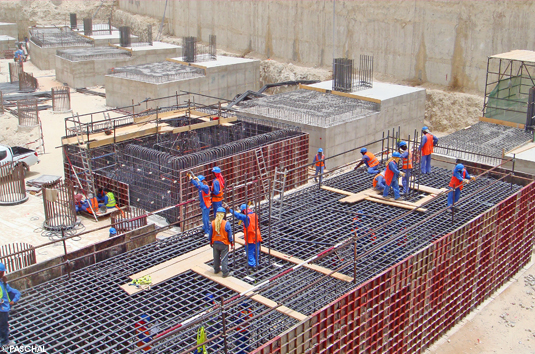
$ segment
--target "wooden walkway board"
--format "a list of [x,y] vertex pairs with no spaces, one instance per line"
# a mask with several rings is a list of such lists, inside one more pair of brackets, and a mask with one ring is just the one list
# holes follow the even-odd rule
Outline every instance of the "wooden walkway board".
[[[305,262],[298,258],[284,254],[275,250],[271,250],[271,255],[275,257],[295,264],[299,264]],[[325,275],[329,275],[333,270],[317,265],[313,264],[308,264],[304,266],[304,267],[315,271]],[[341,273],[332,273],[331,277],[344,281],[348,282],[352,282],[353,278]],[[236,244],[244,245],[244,240],[241,238],[236,238]],[[262,246],[260,251],[263,253],[269,253],[269,248]]]
[[[223,278],[221,274],[215,274],[210,266],[204,264],[191,268],[194,272],[230,289],[239,293],[242,293],[252,288],[250,284],[231,276]],[[299,321],[301,321],[307,318],[307,316],[284,306],[280,306],[275,310],[282,313]],[[278,305],[276,302],[258,294],[255,294],[250,298],[268,307],[273,308]]]

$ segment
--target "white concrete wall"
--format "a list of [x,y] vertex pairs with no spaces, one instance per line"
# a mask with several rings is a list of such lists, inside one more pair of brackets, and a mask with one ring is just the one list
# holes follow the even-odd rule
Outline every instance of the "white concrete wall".
[[15,23],[0,23],[0,35],[6,35],[15,38],[17,41],[19,37],[18,32],[18,25]]
[[104,77],[108,74],[108,70],[115,67],[130,65],[131,58],[129,57],[92,60],[78,61],[72,61],[56,55],[55,57],[56,63],[55,67],[56,71],[56,80],[66,84],[73,88],[82,88],[100,85],[104,85],[105,81]]
[[[79,46],[51,47],[40,47],[35,44],[30,40],[30,60],[35,66],[41,70],[54,70],[56,65],[56,54],[57,50],[71,49],[82,48]],[[85,48],[90,48],[88,47],[82,47]]]
[[[333,2],[316,0],[298,1],[267,0],[263,1],[177,0],[168,2],[166,17],[172,33],[177,36],[196,36],[206,43],[210,34],[217,35],[217,46],[237,51],[254,51],[270,57],[298,62],[309,65],[331,65],[334,47],[336,57],[348,56],[357,59],[360,54],[374,54],[374,71],[403,79],[425,81],[455,87],[484,90],[487,56],[515,49],[535,50],[535,1],[446,1],[442,0],[424,1],[413,0],[409,1],[336,1],[335,21],[336,37],[333,47]],[[131,12],[161,18],[166,1],[119,0],[119,8]]]

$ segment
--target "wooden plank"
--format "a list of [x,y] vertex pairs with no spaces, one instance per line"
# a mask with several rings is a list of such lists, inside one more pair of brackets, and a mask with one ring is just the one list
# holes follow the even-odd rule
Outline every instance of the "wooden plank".
[[167,58],[166,61],[172,62],[183,65],[187,66],[191,66],[199,68],[204,70],[206,76],[206,71],[207,67],[197,64],[178,60],[171,58]]
[[303,89],[315,91],[323,93],[326,93],[327,91],[328,90],[324,89],[307,85],[299,84],[298,85],[299,89]]
[[340,199],[339,202],[352,204],[366,199],[371,193],[369,192],[373,190],[374,189],[368,189],[347,197]]
[[[253,288],[250,284],[231,276],[223,278],[221,274],[214,274],[213,270],[207,264],[204,264],[193,267],[192,270],[196,273],[209,279],[236,292],[241,293]],[[280,306],[275,310],[295,319],[301,321],[307,318],[307,316],[291,309],[285,306]],[[271,308],[277,306],[276,302],[258,294],[254,294],[251,299]]]
[[525,128],[525,124],[511,122],[490,118],[485,117],[481,117],[480,116],[479,121],[491,123],[505,126],[519,128],[519,129],[523,129]]
[[326,186],[321,186],[321,189],[327,190],[328,191],[337,193],[349,196],[352,196],[356,194],[351,192],[350,192],[334,188]]
[[134,119],[134,123],[138,124],[147,122],[157,119],[155,118],[162,119],[176,118],[179,117],[184,116],[185,112],[188,110],[184,108],[184,109],[175,110],[166,112],[158,113],[158,117],[157,118],[156,114],[152,114],[144,116],[135,117]]
[[431,195],[426,196],[423,198],[422,198],[416,202],[415,203],[415,204],[420,206],[436,197],[437,196],[433,194],[429,194]]
[[[393,206],[405,209],[413,209],[419,206],[411,202],[414,205],[410,205],[393,200],[385,199],[381,197],[374,197],[370,196],[366,198],[366,200],[379,203],[382,204]],[[421,212],[425,212],[428,210],[424,208],[419,208],[415,210]]]
[[177,133],[194,130],[217,125],[223,125],[223,124],[232,122],[237,121],[237,117],[231,117],[227,118],[222,118],[217,120],[213,120],[208,122],[198,123],[186,126],[179,127],[172,130],[173,133]]
[[[299,264],[305,262],[298,258],[288,255],[282,253],[271,249],[271,255],[277,258],[288,261],[295,264]],[[333,271],[329,269],[318,265],[312,264],[308,264],[304,266],[304,267],[318,272],[325,275],[329,275]],[[332,277],[344,281],[348,282],[352,282],[353,278],[341,273],[336,272],[330,275]],[[245,243],[243,238],[236,237],[235,240],[236,244],[244,245]],[[268,254],[270,249],[261,245],[261,252]]]
[[381,100],[363,96],[358,95],[350,93],[346,93],[337,91],[332,90],[334,91],[331,91],[332,94],[344,97],[352,98],[375,103],[381,104]]

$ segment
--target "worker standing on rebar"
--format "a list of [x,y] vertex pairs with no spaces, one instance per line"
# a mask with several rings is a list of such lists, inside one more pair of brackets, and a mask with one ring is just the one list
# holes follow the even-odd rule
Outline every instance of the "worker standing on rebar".
[[[142,314],[139,321],[134,324],[134,326],[137,338],[136,345],[139,347],[143,347],[145,344],[150,342],[152,338],[150,332],[150,323],[151,319],[149,315]],[[145,351],[151,351],[151,346],[147,346],[140,350]]]
[[221,169],[217,166],[212,169],[215,177],[212,183],[211,190],[213,210],[214,212],[214,218],[216,215],[218,207],[219,209],[222,205],[222,201],[223,201],[225,181],[221,173]]
[[383,192],[385,188],[386,184],[385,179],[385,171],[382,171],[382,172],[378,174],[374,177],[373,184],[373,188],[381,192]]
[[467,184],[470,180],[474,181],[475,177],[469,175],[463,164],[457,164],[454,169],[449,185],[450,192],[448,193],[447,206],[450,207],[450,212],[458,208],[451,206],[455,203],[457,203],[460,198],[461,192],[463,188],[463,184]]
[[224,218],[226,211],[223,207],[216,208],[216,218],[212,222],[208,234],[210,244],[213,249],[214,267],[214,273],[217,274],[220,272],[220,266],[222,269],[224,278],[229,275],[228,264],[229,245],[233,245],[233,241],[231,225]]
[[242,204],[240,208],[241,212],[237,212],[231,209],[226,205],[227,211],[233,214],[236,218],[242,222],[244,226],[243,230],[247,256],[248,258],[248,266],[252,268],[259,266],[259,253],[262,240],[258,215],[251,210],[247,208],[246,204]]
[[387,161],[385,175],[385,180],[386,184],[385,188],[383,192],[383,198],[389,198],[389,191],[391,187],[394,192],[394,199],[396,200],[400,198],[399,185],[399,176],[404,176],[404,173],[399,171],[398,166],[399,161],[402,155],[398,152],[393,152],[392,157]]
[[199,175],[196,177],[189,173],[188,174],[191,183],[197,188],[199,192],[199,196],[200,206],[202,212],[203,230],[204,234],[208,234],[210,225],[210,221],[209,217],[210,211],[212,204],[210,192],[210,188],[204,176],[203,175]]
[[424,126],[422,129],[422,137],[420,146],[420,150],[422,155],[421,164],[421,172],[424,174],[429,174],[431,171],[431,156],[433,152],[433,147],[438,145],[438,138],[430,133],[428,126]]
[[319,173],[319,181],[321,184],[322,180],[322,176],[324,172],[325,164],[325,157],[323,153],[323,149],[319,147],[317,155],[315,155],[313,163],[315,163],[315,168],[316,168],[315,172],[314,181],[317,182],[317,177]]
[[407,194],[409,191],[409,184],[413,166],[412,163],[412,153],[408,150],[408,146],[405,141],[401,141],[398,145],[401,156],[402,164],[402,170],[405,174],[402,179],[403,194]]
[[235,344],[239,350],[236,354],[249,354],[250,350],[248,342],[249,342],[248,327],[249,329],[250,322],[244,323],[252,318],[253,318],[253,313],[249,306],[244,302],[240,303],[241,309],[238,315],[237,326],[236,330],[239,334],[237,340]]
[[15,345],[14,341],[9,340],[9,313],[13,305],[19,301],[21,294],[18,290],[12,288],[7,284],[7,280],[5,276],[6,268],[4,264],[0,263],[0,332],[0,346],[11,346]]
[[354,169],[355,170],[359,168],[362,164],[365,164],[368,168],[367,172],[374,175],[379,173],[380,171],[378,168],[379,162],[375,155],[367,150],[367,148],[362,148],[360,151],[362,155],[362,160],[358,163]]

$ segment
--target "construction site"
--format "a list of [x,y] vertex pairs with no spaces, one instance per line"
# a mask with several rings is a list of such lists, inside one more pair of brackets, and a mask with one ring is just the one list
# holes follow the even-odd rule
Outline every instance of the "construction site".
[[[330,59],[328,79],[309,76],[266,80],[271,52],[261,54],[257,41],[248,45],[259,53],[230,55],[229,34],[216,23],[200,23],[195,38],[182,16],[198,14],[186,0],[166,2],[98,1],[77,13],[66,5],[54,5],[59,16],[24,28],[22,19],[0,25],[0,36],[19,39],[5,49],[0,64],[1,113],[7,134],[0,136],[0,224],[7,231],[0,239],[0,260],[7,274],[0,284],[1,312],[9,312],[9,332],[0,315],[0,345],[5,352],[23,352],[22,345],[50,353],[201,353],[250,354],[359,353],[454,353],[469,352],[532,353],[530,311],[519,314],[509,307],[519,301],[524,310],[533,309],[535,218],[535,91],[530,74],[535,63],[535,51],[506,47],[502,54],[489,54],[478,77],[485,77],[477,121],[450,133],[435,132],[429,119],[429,95],[425,85],[377,81],[385,71],[384,53],[336,51],[334,34]],[[500,323],[490,322],[473,338],[473,323],[502,301]],[[379,172],[392,173],[393,165],[402,172],[386,180],[395,197],[375,188]],[[525,287],[511,291],[523,275]],[[271,45],[286,41],[276,37]],[[214,11],[226,12],[213,3]],[[500,339],[498,333],[512,333]]]

